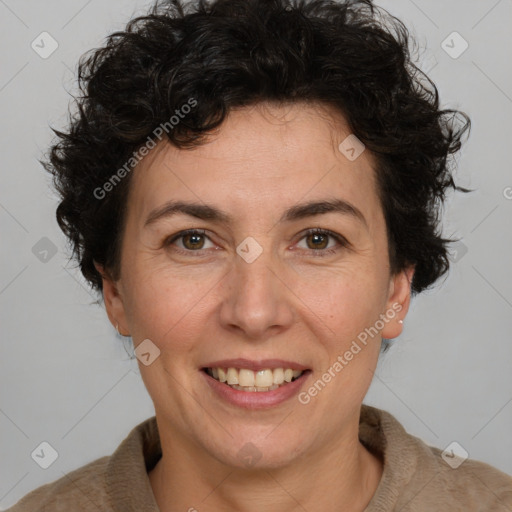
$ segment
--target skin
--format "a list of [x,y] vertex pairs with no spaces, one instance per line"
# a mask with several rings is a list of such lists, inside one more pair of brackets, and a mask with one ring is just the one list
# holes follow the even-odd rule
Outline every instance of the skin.
[[[162,352],[149,367],[138,362],[143,380],[154,403],[163,456],[148,476],[158,505],[163,512],[195,508],[201,511],[291,511],[302,507],[309,512],[324,511],[341,502],[346,510],[363,511],[375,492],[383,471],[383,463],[358,441],[359,411],[377,365],[381,339],[398,337],[408,308],[413,267],[391,276],[385,222],[376,187],[373,156],[366,150],[354,161],[349,161],[337,148],[350,132],[342,115],[319,105],[298,103],[291,105],[261,104],[232,111],[217,132],[201,147],[180,150],[162,141],[133,171],[122,249],[121,278],[114,282],[100,265],[106,309],[112,324],[133,338],[135,346],[148,337]],[[253,359],[279,358],[300,363],[313,370],[300,390],[307,390],[350,346],[357,335],[398,303],[403,309],[305,406],[295,397],[267,410],[248,411],[222,401],[208,386],[198,368],[218,359],[242,357]],[[231,225],[179,214],[143,228],[149,212],[172,198],[214,205],[234,217]],[[350,215],[332,212],[289,222],[278,222],[284,210],[301,202],[335,198],[346,200],[363,212],[368,227]],[[235,252],[238,245],[250,235],[262,246],[263,253],[250,265]],[[328,229],[348,239],[348,248],[328,236],[316,242],[303,231],[313,227]],[[250,441],[262,457],[249,468],[237,453]],[[181,231],[190,228],[207,230],[206,237],[182,238],[166,246],[164,242]],[[312,254],[324,251],[325,258]]]

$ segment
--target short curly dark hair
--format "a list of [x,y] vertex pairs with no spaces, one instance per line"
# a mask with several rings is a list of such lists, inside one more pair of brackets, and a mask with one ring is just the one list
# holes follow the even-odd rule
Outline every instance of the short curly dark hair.
[[[460,149],[462,136],[471,126],[467,115],[456,110],[440,110],[437,87],[411,60],[409,32],[401,21],[368,0],[350,1],[308,0],[196,0],[187,4],[179,0],[168,0],[155,3],[146,15],[132,19],[125,28],[108,36],[105,46],[82,56],[78,68],[79,97],[67,131],[52,130],[59,137],[42,162],[62,199],[56,210],[57,222],[67,237],[85,278],[97,291],[102,292],[102,279],[93,262],[102,265],[113,279],[120,278],[121,246],[130,176],[125,165],[151,137],[156,127],[166,122],[165,137],[178,148],[191,148],[201,144],[210,131],[221,125],[230,109],[265,102],[291,103],[315,101],[343,114],[353,132],[376,157],[379,194],[387,226],[391,273],[416,265],[411,288],[413,295],[429,287],[449,269],[447,244],[453,241],[440,236],[440,212],[448,188],[469,191],[454,184],[449,157]],[[126,176],[106,194],[96,192],[124,165]],[[174,126],[168,120],[193,98],[197,105]]]

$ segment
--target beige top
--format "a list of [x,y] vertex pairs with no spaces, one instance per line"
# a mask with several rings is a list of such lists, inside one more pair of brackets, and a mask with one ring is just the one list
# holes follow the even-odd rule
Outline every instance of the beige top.
[[[512,512],[512,477],[482,462],[467,459],[457,469],[453,469],[441,456],[442,451],[407,433],[402,426],[390,413],[363,404],[361,411],[359,438],[369,450],[381,456],[384,461],[384,469],[380,483],[365,512],[378,512],[399,511],[404,512],[461,511]],[[134,428],[111,456],[105,456],[82,467],[53,482],[37,488],[18,501],[8,512],[74,512],[79,511],[108,512],[159,512],[147,474],[162,456],[155,416]]]

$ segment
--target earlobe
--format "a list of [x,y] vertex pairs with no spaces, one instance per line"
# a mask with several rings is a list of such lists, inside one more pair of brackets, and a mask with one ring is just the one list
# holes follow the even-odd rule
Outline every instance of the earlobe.
[[117,332],[122,331],[127,333],[126,319],[124,305],[122,296],[119,291],[119,286],[112,279],[105,270],[103,266],[95,262],[94,261],[94,266],[101,276],[102,280],[103,294],[106,311],[111,324],[116,328]]
[[391,278],[388,298],[385,314],[389,320],[386,324],[381,333],[382,337],[387,339],[391,339],[395,338],[401,334],[403,326],[403,321],[409,309],[411,294],[411,286],[414,273],[414,266],[410,266],[396,274]]

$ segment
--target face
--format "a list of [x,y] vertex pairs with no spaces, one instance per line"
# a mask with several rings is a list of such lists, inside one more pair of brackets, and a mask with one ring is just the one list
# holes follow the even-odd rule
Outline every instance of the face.
[[[162,141],[133,171],[122,250],[121,277],[116,283],[104,277],[104,298],[109,318],[124,333],[130,333],[136,346],[148,338],[151,348],[160,354],[148,366],[138,361],[142,377],[154,404],[159,428],[202,457],[236,467],[246,464],[245,453],[255,455],[253,464],[263,467],[279,467],[327,451],[335,444],[357,434],[360,407],[369,386],[378,360],[381,337],[396,338],[408,307],[412,270],[390,276],[385,221],[377,193],[373,159],[367,150],[352,162],[337,147],[350,133],[342,116],[313,105],[259,106],[232,111],[217,133],[199,148],[179,150]],[[266,391],[237,390],[220,381],[221,369],[232,366],[231,381],[250,386],[252,376],[263,390],[282,379],[279,368],[302,371],[297,380]],[[195,204],[196,209],[175,207],[162,210],[168,201]],[[217,379],[204,371],[214,366]],[[330,203],[321,207],[313,203]]]

